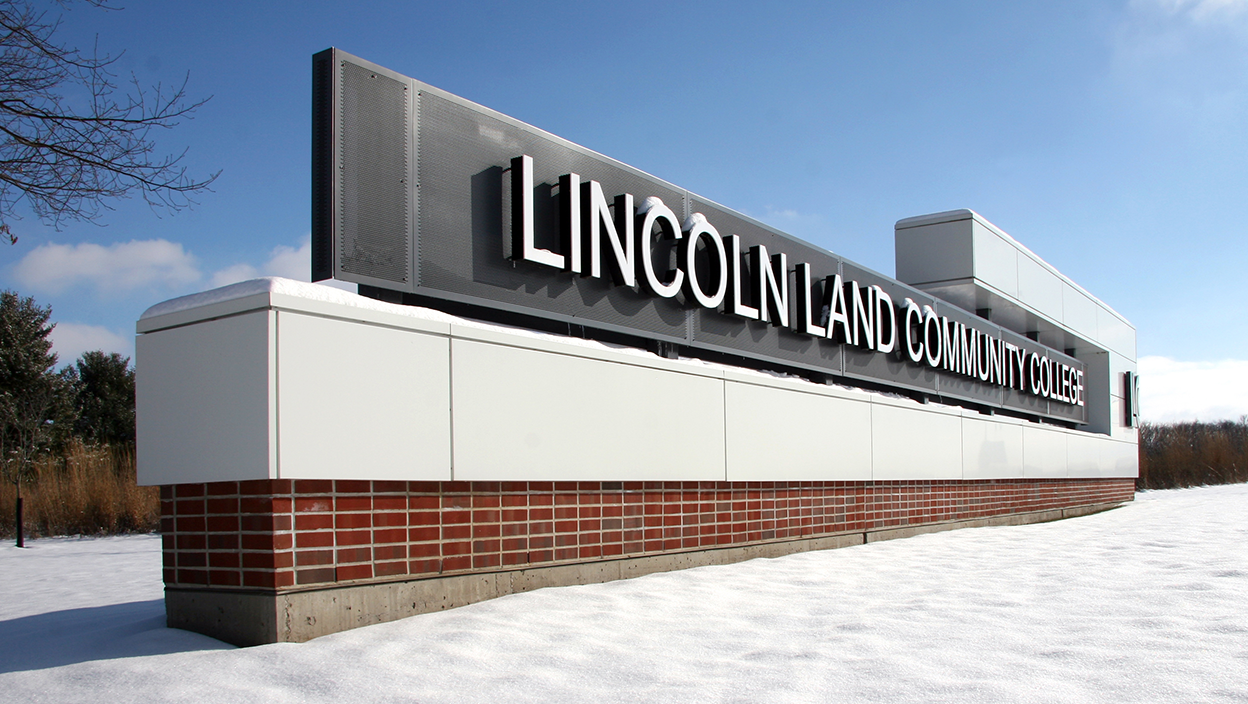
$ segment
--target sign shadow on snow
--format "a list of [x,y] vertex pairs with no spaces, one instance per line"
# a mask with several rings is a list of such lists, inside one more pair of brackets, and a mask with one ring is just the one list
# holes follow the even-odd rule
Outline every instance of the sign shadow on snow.
[[166,627],[164,603],[161,599],[65,610],[0,621],[0,673],[43,669],[91,661],[205,650],[232,649],[230,645],[206,636]]

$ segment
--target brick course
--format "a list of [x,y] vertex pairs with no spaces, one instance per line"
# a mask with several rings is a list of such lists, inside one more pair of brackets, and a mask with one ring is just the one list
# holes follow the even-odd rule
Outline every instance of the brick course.
[[340,480],[271,480],[170,485],[161,487],[164,579],[167,586],[245,588],[267,591],[533,567],[800,539],[1133,500],[1133,478],[1105,479],[1031,479],[850,482],[414,482]]

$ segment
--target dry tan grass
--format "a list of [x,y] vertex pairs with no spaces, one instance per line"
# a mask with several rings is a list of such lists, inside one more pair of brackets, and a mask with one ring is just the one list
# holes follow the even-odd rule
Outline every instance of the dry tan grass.
[[1192,422],[1160,425],[1144,423],[1140,429],[1140,475],[1136,486],[1140,489],[1160,489],[1219,484],[1248,482],[1248,419],[1242,418],[1238,422],[1226,421],[1215,423]]
[[[133,447],[88,447],[76,442],[65,450],[63,456],[46,458],[38,463],[36,480],[23,486],[25,528],[27,537],[82,534],[90,535],[153,531],[158,528],[160,515],[158,487],[137,487]],[[16,493],[12,483],[0,483],[0,536],[14,537],[14,508]]]

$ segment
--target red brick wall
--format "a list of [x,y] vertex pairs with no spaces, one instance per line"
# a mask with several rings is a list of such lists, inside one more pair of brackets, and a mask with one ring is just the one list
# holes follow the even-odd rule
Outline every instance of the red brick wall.
[[271,589],[537,566],[785,540],[1132,500],[1134,479],[1098,479],[860,482],[420,482],[277,480],[174,485],[161,487],[164,578],[167,585]]

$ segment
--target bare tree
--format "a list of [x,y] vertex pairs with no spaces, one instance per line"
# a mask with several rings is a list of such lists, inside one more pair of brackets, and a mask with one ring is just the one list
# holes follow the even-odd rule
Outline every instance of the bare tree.
[[[12,243],[18,239],[9,226],[16,206],[24,200],[35,216],[58,227],[65,221],[96,219],[112,199],[140,193],[151,206],[173,212],[193,204],[192,196],[205,190],[218,174],[196,181],[181,163],[185,154],[157,155],[151,130],[174,127],[207,101],[188,101],[184,83],[171,90],[158,84],[146,91],[132,75],[130,93],[119,96],[116,76],[110,70],[118,57],[84,53],[53,40],[60,22],[22,0],[0,0],[0,236]],[[68,93],[85,89],[86,99],[69,100]],[[90,4],[105,9],[104,0],[87,0]]]

